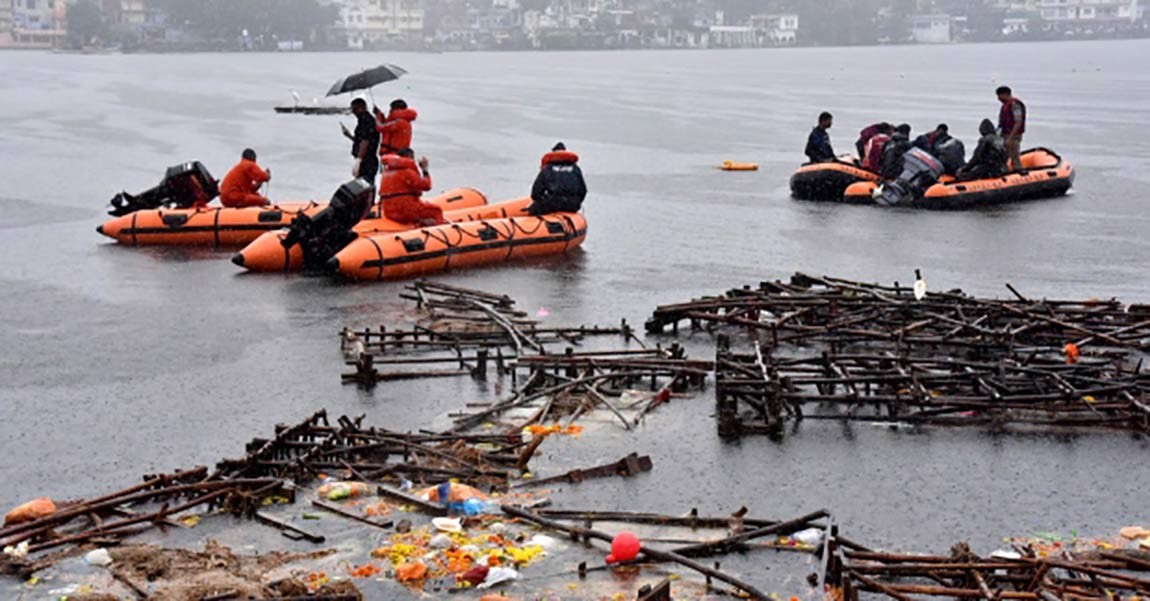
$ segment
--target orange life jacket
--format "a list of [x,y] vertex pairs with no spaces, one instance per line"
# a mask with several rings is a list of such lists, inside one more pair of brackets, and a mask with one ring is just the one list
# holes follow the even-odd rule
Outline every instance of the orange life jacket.
[[400,150],[411,147],[413,132],[412,124],[417,118],[418,114],[413,108],[392,110],[387,117],[384,123],[377,123],[376,129],[381,133],[379,152],[381,156],[393,154]]

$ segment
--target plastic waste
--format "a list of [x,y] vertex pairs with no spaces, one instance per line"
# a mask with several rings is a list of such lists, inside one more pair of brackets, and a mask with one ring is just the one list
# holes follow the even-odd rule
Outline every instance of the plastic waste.
[[1150,535],[1150,531],[1140,526],[1128,526],[1130,527],[1125,527],[1120,530],[1120,536],[1129,540],[1133,540],[1143,538]]
[[486,579],[476,587],[479,589],[486,589],[508,581],[514,580],[518,578],[520,574],[515,570],[510,568],[497,567],[489,569]]
[[88,552],[83,559],[86,564],[92,566],[105,567],[111,564],[113,560],[108,551],[101,548]]
[[459,577],[459,581],[470,583],[473,586],[477,586],[481,584],[487,579],[490,569],[487,565],[476,565],[465,572]]
[[913,288],[915,299],[921,301],[925,297],[927,288],[926,283],[921,274],[919,269],[915,269],[915,275],[916,279],[914,283],[914,290]]
[[554,548],[558,541],[554,538],[543,534],[537,534],[530,539],[527,544],[541,547],[545,549],[550,549]]
[[14,546],[11,545],[4,547],[3,552],[10,557],[17,559],[22,559],[28,555],[30,545],[30,541],[26,540]]
[[18,506],[7,513],[4,522],[5,526],[19,524],[29,522],[52,515],[56,512],[57,508],[54,502],[48,497],[40,497]]
[[815,528],[808,528],[795,533],[790,536],[790,538],[804,545],[815,546],[819,544],[822,540],[824,533],[823,531]]
[[431,538],[428,544],[432,549],[446,549],[451,548],[454,544],[454,542],[450,536],[445,533],[440,533]]
[[362,496],[366,496],[370,494],[370,488],[366,483],[360,482],[350,482],[336,481],[326,483],[319,487],[317,492],[320,496],[332,501],[355,498]]
[[611,553],[606,558],[606,563],[626,562],[635,559],[639,553],[641,545],[639,540],[632,532],[624,531],[616,535],[612,541],[611,546]]
[[501,506],[497,503],[476,498],[470,498],[462,503],[462,513],[467,516],[476,516],[486,514],[498,513]]
[[1015,551],[1011,550],[1000,550],[1002,549],[991,552],[990,556],[991,558],[1008,560],[1018,560],[1022,558],[1022,555]]
[[463,528],[461,522],[458,518],[441,518],[433,518],[432,523],[434,527],[442,532],[456,533],[463,532]]

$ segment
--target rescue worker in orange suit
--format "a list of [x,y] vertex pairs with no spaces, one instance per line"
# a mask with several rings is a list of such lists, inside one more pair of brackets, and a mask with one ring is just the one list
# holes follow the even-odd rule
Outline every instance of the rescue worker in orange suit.
[[393,154],[397,154],[400,150],[410,148],[412,144],[413,131],[412,124],[418,116],[416,111],[409,108],[406,102],[400,98],[390,102],[390,110],[386,118],[378,108],[375,109],[377,121],[376,128],[380,135],[379,153],[381,157]]
[[396,222],[416,224],[423,226],[446,224],[441,207],[420,201],[422,193],[430,190],[432,186],[427,157],[423,157],[416,164],[413,151],[405,148],[394,154],[383,157],[384,170],[379,187],[384,216]]
[[242,154],[242,160],[227,173],[220,186],[220,201],[223,206],[233,208],[264,206],[269,204],[268,198],[257,193],[261,186],[270,180],[270,170],[265,170],[259,167],[255,151],[251,149],[245,149]]
[[541,169],[533,185],[531,195],[533,202],[527,209],[528,215],[539,216],[559,212],[578,212],[587,194],[587,189],[582,172],[578,164],[579,156],[567,150],[563,142],[558,142],[551,151],[543,156]]
[[1013,97],[1011,88],[1007,86],[1002,86],[996,89],[996,94],[1002,106],[1000,110],[998,132],[1003,138],[1009,169],[1016,171],[1022,171],[1021,148],[1022,138],[1026,131],[1027,109],[1025,105],[1020,99]]

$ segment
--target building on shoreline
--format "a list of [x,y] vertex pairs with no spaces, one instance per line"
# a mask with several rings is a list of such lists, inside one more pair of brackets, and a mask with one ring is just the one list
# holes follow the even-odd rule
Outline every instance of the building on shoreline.
[[19,48],[50,48],[60,45],[66,35],[66,14],[67,6],[65,0],[10,0],[10,32],[9,37],[11,46]]
[[402,45],[422,38],[424,29],[425,3],[421,0],[332,0],[328,3],[337,6],[339,10],[337,22],[331,27],[334,39],[342,41],[346,48],[360,50],[377,48],[398,44]]
[[911,38],[915,43],[936,44],[952,42],[952,17],[947,14],[926,14],[924,15],[916,15],[910,18],[909,23]]

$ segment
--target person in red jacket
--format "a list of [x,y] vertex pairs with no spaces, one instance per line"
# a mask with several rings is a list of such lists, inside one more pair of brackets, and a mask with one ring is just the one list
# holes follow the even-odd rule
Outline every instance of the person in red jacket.
[[263,206],[269,204],[268,198],[257,193],[261,186],[266,182],[270,181],[270,170],[261,169],[256,162],[257,158],[255,151],[249,148],[243,151],[241,161],[230,170],[222,181],[220,188],[220,200],[223,207],[238,208],[256,206]]
[[380,184],[380,200],[385,218],[401,223],[408,223],[426,226],[446,223],[441,207],[420,201],[422,193],[431,189],[432,183],[429,171],[429,163],[426,157],[421,158],[417,164],[411,149],[405,148],[394,154],[383,158],[384,170]]
[[413,134],[412,123],[416,120],[418,115],[416,111],[409,108],[406,102],[400,98],[390,102],[390,110],[386,118],[377,107],[376,112],[377,122],[376,127],[380,135],[379,153],[381,157],[397,153],[401,150],[411,147]]
[[1003,138],[1008,159],[1009,168],[1016,171],[1022,171],[1021,150],[1022,138],[1026,130],[1027,110],[1025,104],[1019,99],[1013,96],[1011,88],[1007,86],[1002,86],[996,89],[996,94],[1001,104],[998,129],[1000,134]]
[[881,170],[881,158],[886,144],[890,141],[892,136],[886,133],[877,133],[869,139],[866,145],[862,165],[865,168],[876,173]]

